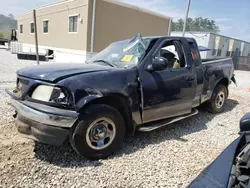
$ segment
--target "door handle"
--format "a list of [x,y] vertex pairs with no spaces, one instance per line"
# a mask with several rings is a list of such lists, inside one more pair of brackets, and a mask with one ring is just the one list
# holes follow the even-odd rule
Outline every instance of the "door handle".
[[186,81],[193,81],[194,79],[194,77],[192,76],[187,76],[186,79]]

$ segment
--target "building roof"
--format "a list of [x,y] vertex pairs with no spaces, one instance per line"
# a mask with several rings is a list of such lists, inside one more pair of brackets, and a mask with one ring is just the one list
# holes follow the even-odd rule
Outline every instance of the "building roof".
[[[188,33],[194,36],[195,37],[196,37],[195,34],[204,34],[204,37],[210,34],[226,38],[231,39],[242,42],[250,44],[250,42],[239,39],[238,39],[231,37],[227,36],[212,32],[204,32],[190,31],[186,31],[186,33]],[[182,31],[173,31],[170,33],[182,33]],[[198,37],[200,37],[199,35]]]
[[[131,8],[131,9],[147,13],[153,15],[163,18],[168,19],[172,19],[172,17],[167,16],[153,11],[149,10],[136,6],[122,2],[115,0],[102,0],[104,1],[115,4],[125,7]],[[66,3],[71,2],[76,0],[59,0],[61,1],[56,1],[56,2],[45,5],[35,8],[37,10],[49,7],[55,6],[61,4],[62,4]],[[29,10],[28,12],[27,12],[21,15],[24,15],[30,12]],[[101,0],[96,0],[99,1]]]

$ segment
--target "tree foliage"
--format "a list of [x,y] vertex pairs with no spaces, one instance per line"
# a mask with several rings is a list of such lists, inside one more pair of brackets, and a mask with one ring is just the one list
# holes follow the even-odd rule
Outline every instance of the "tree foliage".
[[11,14],[8,16],[7,16],[0,14],[0,30],[7,31],[11,31],[12,29],[16,29],[17,27],[17,21],[15,20],[13,15]]
[[10,13],[8,16],[10,19],[15,20],[15,16],[14,15]]
[[[220,26],[217,26],[214,20],[211,20],[207,18],[197,17],[199,18],[193,18],[195,19],[189,18],[187,20],[187,24],[186,31],[190,31],[207,32],[211,32],[218,33],[220,32],[219,27]],[[173,20],[172,25],[172,31],[182,31],[183,29],[184,24],[184,20],[182,19],[180,19],[175,22]]]

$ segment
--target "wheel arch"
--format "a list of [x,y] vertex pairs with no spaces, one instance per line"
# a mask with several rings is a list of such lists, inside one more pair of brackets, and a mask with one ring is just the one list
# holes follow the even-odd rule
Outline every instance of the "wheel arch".
[[102,96],[88,96],[83,98],[80,103],[77,104],[77,107],[79,112],[83,111],[91,105],[96,104],[105,104],[113,107],[120,112],[125,124],[126,128],[127,134],[133,134],[135,130],[135,122],[133,121],[131,107],[130,109],[129,103],[127,98],[121,94],[110,94],[112,95]]
[[224,78],[221,79],[217,82],[213,90],[217,87],[216,86],[221,85],[225,86],[227,90],[227,94],[226,94],[228,98],[229,92],[228,88],[230,81],[229,83],[229,79],[224,77]]

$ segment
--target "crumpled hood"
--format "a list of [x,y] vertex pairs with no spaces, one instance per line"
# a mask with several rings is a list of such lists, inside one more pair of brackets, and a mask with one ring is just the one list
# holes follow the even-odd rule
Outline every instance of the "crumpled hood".
[[40,65],[34,66],[27,68],[22,69],[17,72],[18,75],[21,76],[39,80],[54,82],[56,82],[60,80],[74,75],[93,72],[104,71],[114,69],[113,67],[98,65],[99,64],[94,64],[74,63],[56,63],[54,64]]

